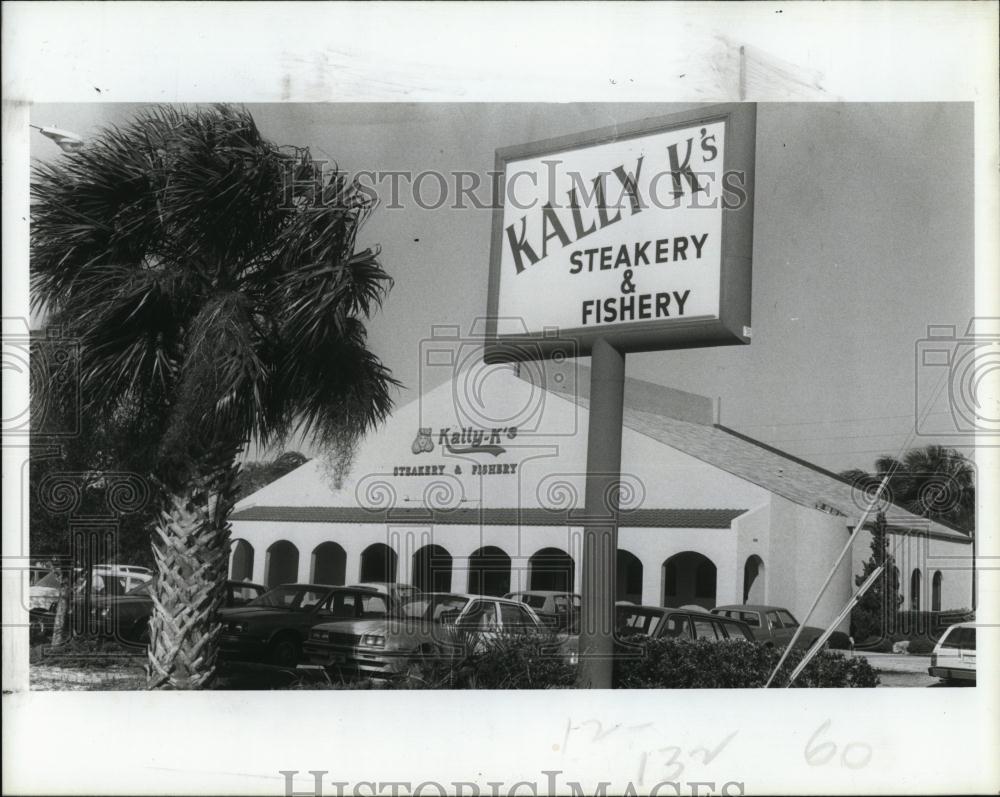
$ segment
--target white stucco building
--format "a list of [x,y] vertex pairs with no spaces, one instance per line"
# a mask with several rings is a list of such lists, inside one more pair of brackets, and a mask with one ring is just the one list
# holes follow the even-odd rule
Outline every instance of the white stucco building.
[[[316,458],[239,502],[233,517],[232,577],[273,585],[292,581],[335,584],[388,579],[441,590],[499,593],[520,588],[579,588],[582,532],[573,515],[583,507],[587,435],[587,370],[573,365],[488,366],[478,363],[398,409],[378,431],[365,438],[339,487],[327,464]],[[756,602],[782,605],[803,616],[863,511],[864,497],[833,474],[719,425],[711,400],[648,383],[627,380],[622,457],[623,489],[617,572],[618,597],[647,604],[670,605]],[[906,608],[954,609],[972,606],[972,542],[965,534],[891,506],[887,512]],[[866,531],[837,572],[811,623],[831,622],[850,597],[856,575],[871,552]]]

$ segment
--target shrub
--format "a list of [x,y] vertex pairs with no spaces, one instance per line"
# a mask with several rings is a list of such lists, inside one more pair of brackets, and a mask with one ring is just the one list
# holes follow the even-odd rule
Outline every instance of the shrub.
[[428,663],[418,677],[408,679],[403,685],[411,687],[441,689],[530,689],[571,688],[575,686],[577,672],[575,667],[568,662],[557,635],[517,634],[504,634],[493,638],[479,641],[474,645],[457,645],[455,654],[449,658]]
[[[619,655],[615,665],[615,687],[620,688],[763,688],[780,657],[781,651],[760,645],[737,642],[682,641],[671,638],[646,642],[643,652]],[[795,682],[795,687],[874,687],[879,683],[877,674],[864,658],[846,658],[840,653],[825,651],[815,656]],[[773,684],[783,686],[788,676],[802,658],[804,651],[792,650]]]
[[907,652],[911,654],[924,655],[930,654],[933,650],[935,646],[935,642],[930,639],[915,639],[910,641]]
[[459,689],[568,689],[576,685],[576,667],[572,666],[561,653],[559,642],[555,635],[533,635],[504,634],[479,644],[459,658],[447,669],[446,677],[437,681],[434,688]]
[[828,640],[828,647],[832,650],[849,650],[851,646],[848,634],[839,631],[835,631],[830,636]]

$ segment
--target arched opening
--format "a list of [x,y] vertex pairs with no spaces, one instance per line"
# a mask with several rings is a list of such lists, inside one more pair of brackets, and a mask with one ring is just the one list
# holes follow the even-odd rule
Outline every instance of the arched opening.
[[616,590],[616,600],[627,601],[638,604],[642,602],[643,567],[640,560],[633,554],[627,550],[619,549],[617,553]]
[[919,611],[921,603],[921,573],[918,567],[912,571],[910,583],[910,608],[914,611]]
[[511,574],[511,558],[501,549],[494,546],[486,546],[475,550],[469,558],[468,571],[468,592],[474,594],[501,596],[510,592]]
[[237,539],[232,542],[230,568],[230,579],[237,581],[250,581],[253,577],[254,549],[246,540]]
[[931,611],[941,611],[941,601],[942,581],[943,577],[941,571],[936,571],[933,576],[932,581],[932,602]]
[[574,592],[574,561],[566,552],[556,548],[543,548],[529,558],[529,590],[546,590],[566,592]]
[[269,588],[283,584],[295,583],[298,579],[299,552],[296,546],[285,540],[278,540],[267,549],[265,565],[265,585]]
[[663,565],[663,588],[662,605],[673,607],[688,605],[696,605],[711,610],[716,604],[716,567],[710,559],[698,552],[686,551],[668,558]]
[[760,556],[754,554],[747,558],[744,568],[743,599],[743,604],[766,604],[764,586],[765,565]]
[[438,545],[430,544],[422,547],[415,552],[412,559],[412,583],[420,590],[426,592],[450,592],[452,577],[452,558],[446,549]]
[[346,552],[343,547],[334,542],[323,542],[313,550],[311,566],[311,583],[337,586],[345,584],[346,576]]
[[374,543],[365,549],[361,556],[361,582],[384,582],[395,583],[397,576],[397,554],[388,546],[382,543]]

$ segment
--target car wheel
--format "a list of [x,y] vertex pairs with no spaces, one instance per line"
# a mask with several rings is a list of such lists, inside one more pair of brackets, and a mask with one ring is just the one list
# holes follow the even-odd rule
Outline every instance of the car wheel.
[[301,645],[298,639],[292,636],[288,635],[277,638],[272,642],[269,648],[269,658],[272,663],[278,666],[287,667],[293,667],[298,663],[301,651]]

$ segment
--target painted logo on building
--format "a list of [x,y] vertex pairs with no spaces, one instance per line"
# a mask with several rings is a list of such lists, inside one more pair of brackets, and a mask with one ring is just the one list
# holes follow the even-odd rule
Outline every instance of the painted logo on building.
[[[485,453],[495,457],[507,452],[505,448],[499,444],[504,439],[514,440],[518,430],[516,426],[487,429],[477,429],[473,427],[463,427],[459,430],[454,430],[452,426],[439,428],[437,444],[443,447],[451,454],[462,455]],[[411,446],[411,451],[416,455],[432,452],[435,447],[431,427],[420,427]]]
[[418,431],[417,435],[411,447],[412,452],[416,455],[422,453],[434,451],[434,444],[431,436],[432,430],[428,427],[420,427]]

